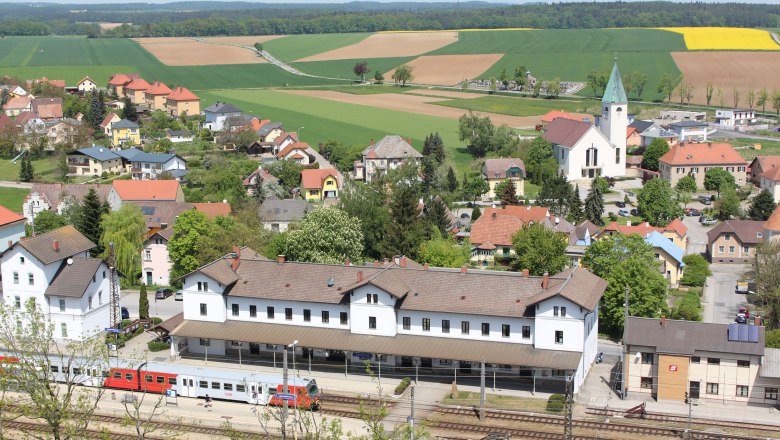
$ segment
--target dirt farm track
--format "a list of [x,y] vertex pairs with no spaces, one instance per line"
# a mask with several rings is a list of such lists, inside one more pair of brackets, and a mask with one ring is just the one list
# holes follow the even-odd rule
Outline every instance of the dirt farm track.
[[683,75],[685,83],[694,85],[694,97],[692,101],[699,104],[706,104],[706,87],[709,82],[717,89],[712,98],[711,105],[720,105],[717,90],[719,87],[723,93],[723,98],[725,106],[733,106],[733,89],[741,90],[741,106],[746,106],[746,94],[749,89],[757,91],[765,89],[771,94],[773,90],[780,90],[780,52],[723,51],[725,52],[673,52],[672,57]]

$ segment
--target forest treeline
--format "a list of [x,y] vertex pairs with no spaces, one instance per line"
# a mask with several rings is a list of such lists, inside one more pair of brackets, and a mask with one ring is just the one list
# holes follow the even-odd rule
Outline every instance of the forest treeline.
[[[563,3],[515,5],[511,6],[480,3],[369,3],[289,5],[274,4],[234,3],[224,4],[207,2],[197,8],[173,10],[170,3],[165,10],[150,4],[115,5],[42,5],[35,7],[18,4],[0,4],[0,35],[87,35],[91,37],[142,37],[300,34],[362,32],[373,32],[391,30],[423,30],[526,27],[548,29],[564,29],[681,26],[725,26],[754,28],[767,27],[780,27],[780,4],[634,2]],[[132,23],[109,30],[100,30],[96,22]]]

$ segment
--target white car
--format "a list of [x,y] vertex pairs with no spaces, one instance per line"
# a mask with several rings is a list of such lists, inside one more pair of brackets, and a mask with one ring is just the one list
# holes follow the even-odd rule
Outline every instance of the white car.
[[175,301],[183,301],[183,291],[180,290],[175,292],[174,297]]

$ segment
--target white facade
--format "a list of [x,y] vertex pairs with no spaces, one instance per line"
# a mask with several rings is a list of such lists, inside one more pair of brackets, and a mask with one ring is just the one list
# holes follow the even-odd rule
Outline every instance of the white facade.
[[85,78],[79,83],[78,84],[78,91],[81,92],[89,92],[93,91],[97,89],[97,85],[89,78]]
[[626,171],[625,164],[625,134],[623,138],[623,147],[614,147],[604,134],[593,125],[571,149],[561,145],[554,145],[553,149],[555,157],[559,164],[559,169],[566,175],[569,180],[576,180],[582,178],[593,178],[599,176],[607,176],[611,177],[624,176]]
[[734,127],[736,126],[747,125],[755,119],[755,113],[753,110],[733,109],[725,109],[721,110],[716,110],[715,119],[715,123],[727,127]]
[[156,162],[131,161],[131,168],[134,179],[147,180],[155,180],[162,172],[177,170],[186,170],[186,161],[182,158],[175,155],[164,163]]
[[[600,124],[599,128],[613,146],[620,149],[624,156],[626,148],[626,136],[628,124],[628,111],[626,103],[604,103],[602,106],[602,115],[600,119]],[[625,163],[625,156],[622,161]]]
[[141,254],[142,269],[141,280],[143,284],[149,285],[166,286],[170,285],[169,277],[172,266],[172,262],[170,261],[167,247],[168,241],[157,234],[156,234],[145,241]]

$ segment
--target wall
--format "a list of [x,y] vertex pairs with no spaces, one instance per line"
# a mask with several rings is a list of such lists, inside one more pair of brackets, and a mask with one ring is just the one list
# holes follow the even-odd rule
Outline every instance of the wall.
[[4,252],[9,248],[8,243],[11,240],[12,244],[18,242],[21,238],[25,236],[25,222],[21,221],[17,223],[9,226],[3,227],[0,230],[0,252]]
[[[586,311],[565,298],[559,297],[554,297],[538,304],[535,321],[536,334],[534,340],[535,347],[543,349],[569,351],[581,351],[585,342],[585,335],[583,329],[583,321]],[[554,316],[554,306],[561,307],[566,307],[566,317]],[[555,331],[563,331],[563,344],[555,343]]]
[[[395,336],[397,332],[397,321],[395,307],[396,298],[376,287],[372,285],[367,285],[359,288],[352,292],[349,299],[350,303],[350,314],[352,318],[350,321],[350,327],[351,333],[358,334],[378,335],[385,336]],[[367,301],[367,294],[374,294],[378,295],[378,304],[369,304]],[[369,329],[369,317],[374,317],[376,322],[376,329]]]
[[[225,300],[222,295],[224,287],[219,285],[216,281],[204,275],[197,273],[186,277],[183,286],[184,295],[183,306],[184,319],[191,320],[218,322],[225,322],[227,318],[227,313]],[[197,282],[206,283],[208,290],[204,291],[197,291]],[[206,316],[201,316],[200,311],[200,304],[203,303],[207,305],[207,312]]]
[[[142,283],[147,284],[147,272],[152,272],[152,284],[159,286],[166,286],[170,284],[169,277],[172,266],[167,249],[167,240],[156,235],[146,241],[143,249],[141,253],[142,270],[141,279]],[[149,250],[151,258],[146,260],[146,250]]]
[[689,358],[686,356],[676,356],[661,354],[657,354],[658,367],[657,368],[658,373],[657,400],[664,400],[685,401],[685,394],[688,390],[688,376]]
[[[48,210],[52,207],[51,206],[43,195],[42,193],[35,192],[31,192],[25,200],[23,204],[22,209],[23,214],[29,222],[33,221],[33,216],[40,212]],[[31,210],[31,203],[32,205],[32,213]]]
[[[398,310],[397,329],[397,334],[418,335],[465,340],[472,340],[526,344],[534,344],[535,333],[534,318],[519,318],[469,315],[463,314],[404,310]],[[442,322],[445,318],[450,321],[450,333],[442,333]],[[430,318],[430,331],[422,331],[422,318]],[[522,326],[531,326],[530,337],[526,339],[522,338]],[[462,334],[461,325],[462,321],[468,321],[470,330],[468,335]],[[483,336],[481,326],[483,322],[489,324],[490,336]],[[508,338],[502,336],[502,324],[508,324],[510,328],[510,334]],[[403,317],[409,317],[411,322],[410,330],[403,330]]]
[[[495,199],[499,196],[495,192],[495,186],[507,179],[503,178],[498,179],[492,178],[494,179],[487,179],[489,186],[489,190],[486,196],[491,199]],[[518,197],[524,197],[524,179],[511,179],[514,184],[515,188],[515,192]]]
[[[19,296],[22,308],[29,298],[35,298],[37,303],[46,304],[43,293],[51,282],[60,266],[60,261],[44,266],[27,251],[19,245],[10,250],[0,258],[0,271],[2,275],[3,297],[8,304],[15,304],[15,296]],[[18,272],[19,280],[18,284],[13,284],[13,272]],[[29,273],[33,275],[34,285],[29,285],[28,278]],[[48,313],[47,307],[43,306],[41,311]],[[20,263],[19,257],[24,257],[25,263]]]
[[[721,235],[708,245],[712,263],[749,263],[753,258],[755,254],[755,249],[753,245],[748,245],[747,253],[743,248],[743,245],[735,234],[720,234]],[[720,246],[724,246],[723,253],[720,252]],[[734,252],[730,252],[731,247],[734,247]],[[728,235],[729,239],[725,238]]]
[[[345,312],[349,313],[350,309],[347,305],[292,301],[270,300],[255,298],[248,298],[227,296],[227,319],[234,321],[241,321],[287,325],[307,326],[349,330],[349,314],[347,326],[340,324],[340,313]],[[329,311],[329,323],[322,323],[322,311]],[[251,318],[249,310],[251,305],[256,305],[257,317]],[[274,319],[268,319],[267,309],[269,306],[274,307]],[[285,316],[285,308],[292,308],[292,320],[287,320]],[[236,304],[240,307],[238,316],[232,314],[232,304]],[[308,322],[304,320],[304,309],[309,310],[311,318]],[[185,303],[187,300],[188,292],[185,296]]]

